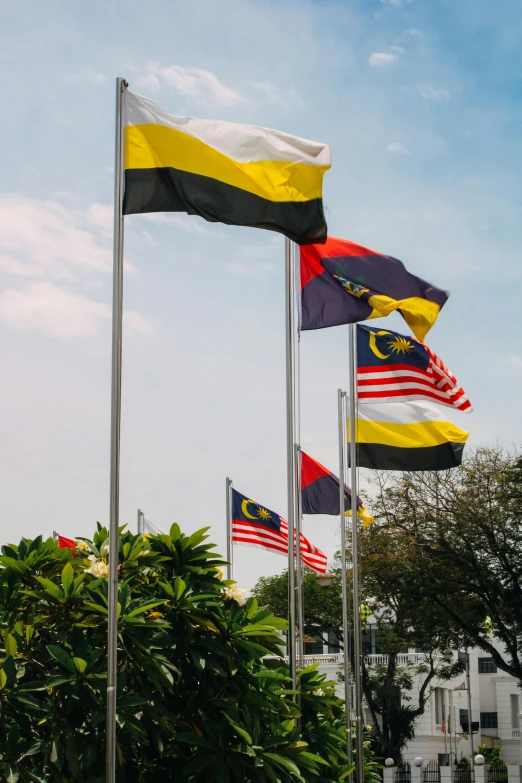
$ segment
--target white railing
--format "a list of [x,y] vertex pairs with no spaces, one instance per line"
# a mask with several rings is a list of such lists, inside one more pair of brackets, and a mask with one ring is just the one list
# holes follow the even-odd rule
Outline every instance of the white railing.
[[518,728],[513,728],[512,731],[512,738],[515,739],[520,739],[520,729]]
[[[304,655],[304,666],[315,664],[342,664],[344,654],[340,653],[328,654]],[[417,664],[422,663],[425,659],[424,653],[408,653],[406,654],[399,654],[397,657],[397,665],[404,665],[408,663]],[[365,655],[364,658],[368,666],[388,663],[388,655]],[[285,655],[285,662],[288,662],[288,657]]]

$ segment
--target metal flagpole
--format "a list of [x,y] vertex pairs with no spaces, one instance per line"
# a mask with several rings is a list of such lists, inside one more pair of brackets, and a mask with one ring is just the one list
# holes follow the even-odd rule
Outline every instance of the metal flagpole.
[[137,515],[137,532],[138,534],[143,533],[142,524],[142,511],[138,508]]
[[116,783],[116,706],[118,626],[117,615],[118,596],[119,496],[121,402],[123,279],[123,240],[124,224],[122,210],[123,188],[123,156],[124,152],[123,95],[128,83],[122,78],[117,78],[116,83],[116,128],[115,161],[114,229],[113,275],[112,352],[111,426],[110,491],[108,609],[106,745],[106,783]]
[[227,477],[226,480],[226,524],[227,546],[227,559],[228,563],[227,568],[227,579],[229,580],[233,579],[233,551],[232,528],[232,514],[231,493],[232,483],[231,479]]
[[299,445],[295,445],[295,456],[297,472],[296,475],[296,566],[297,582],[297,621],[298,631],[297,656],[298,664],[300,669],[304,668],[304,604],[303,563],[301,553],[301,528],[302,524],[301,495],[300,489],[301,483],[301,454]]
[[294,274],[292,254],[292,247],[290,239],[285,238],[285,288],[286,310],[286,392],[287,414],[287,484],[288,508],[288,651],[292,689],[296,689],[297,684],[296,675],[296,650],[295,574],[294,549],[296,500],[295,495],[296,472],[295,447],[295,400],[294,377],[294,336],[295,332],[294,315]]
[[356,431],[357,402],[356,353],[356,324],[349,324],[349,331],[350,399],[350,451],[351,485],[352,535],[353,598],[354,648],[355,717],[356,727],[356,763],[357,783],[364,783],[364,761],[361,670],[362,644],[360,613],[358,545],[357,488],[357,454]]
[[345,405],[345,393],[339,388],[338,393],[338,418],[339,440],[339,484],[341,552],[342,588],[343,647],[344,688],[346,719],[346,746],[348,763],[351,764],[353,759],[351,731],[351,699],[349,641],[350,632],[348,616],[348,596],[346,550],[347,546],[346,541],[345,489],[346,424]]
[[466,648],[466,673],[467,695],[468,717],[468,723],[470,744],[472,780],[475,781],[474,747],[472,725],[472,710],[471,691],[470,668],[470,655],[469,648]]

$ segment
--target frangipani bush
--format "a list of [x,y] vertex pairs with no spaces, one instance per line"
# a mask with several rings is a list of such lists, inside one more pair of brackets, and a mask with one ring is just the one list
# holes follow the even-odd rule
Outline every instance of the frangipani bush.
[[[286,625],[250,599],[234,583],[223,579],[223,561],[214,554],[203,529],[187,537],[175,523],[167,535],[143,536],[121,531],[119,550],[118,738],[117,751],[118,781],[131,783],[196,782],[214,783],[315,781],[325,783],[343,780],[351,769],[345,762],[343,704],[335,695],[334,686],[312,668],[303,671],[299,704],[294,701],[287,666],[282,662],[279,632]],[[105,778],[105,741],[108,535],[100,524],[92,540],[82,539],[75,551],[59,549],[55,541],[38,538],[2,547],[0,578],[0,625],[5,653],[0,656],[0,770],[5,781],[52,781],[56,783],[102,783]]]

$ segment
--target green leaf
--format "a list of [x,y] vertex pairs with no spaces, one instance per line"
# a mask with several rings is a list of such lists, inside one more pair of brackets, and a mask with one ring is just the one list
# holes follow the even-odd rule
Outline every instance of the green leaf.
[[71,590],[71,586],[73,582],[74,578],[74,574],[73,569],[70,563],[67,563],[64,567],[62,571],[61,579],[64,590],[64,594],[67,596],[70,595]]
[[7,634],[5,638],[5,648],[7,656],[13,656],[16,654],[18,647],[15,636],[11,634]]
[[227,713],[223,713],[223,716],[229,723],[239,736],[243,739],[249,744],[247,745],[252,745],[253,743],[252,739],[250,735],[246,730],[239,726],[229,717]]
[[57,600],[61,600],[64,598],[64,594],[62,590],[55,584],[51,580],[38,576],[37,579],[39,583],[43,586],[47,593]]
[[4,777],[6,783],[16,783],[19,779],[19,772],[15,766],[10,763],[4,763],[3,767]]
[[180,577],[176,577],[174,584],[174,590],[176,599],[179,600],[183,594],[186,588],[186,584],[184,580]]
[[73,657],[73,661],[75,666],[78,671],[78,672],[82,673],[86,670],[87,666],[87,661],[81,658],[77,657]]
[[296,764],[287,758],[283,756],[269,752],[264,752],[262,756],[268,758],[275,763],[283,767],[301,778],[299,771],[299,769]]
[[76,672],[76,667],[70,654],[63,649],[55,645],[48,645],[47,649],[50,655],[62,665],[74,673]]

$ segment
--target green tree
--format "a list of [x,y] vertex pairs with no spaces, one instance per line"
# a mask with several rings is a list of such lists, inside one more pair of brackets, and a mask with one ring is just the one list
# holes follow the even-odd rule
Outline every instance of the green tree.
[[[461,663],[449,664],[438,656],[438,651],[445,647],[448,634],[455,631],[439,608],[428,601],[421,604],[403,591],[401,568],[396,566],[396,548],[388,538],[365,534],[361,539],[361,597],[373,610],[385,663],[373,663],[371,658],[363,655],[362,678],[364,697],[372,718],[372,737],[377,754],[382,757],[391,757],[399,763],[404,745],[413,738],[417,718],[424,713],[433,682],[449,679],[462,670]],[[341,651],[344,647],[341,598],[341,570],[337,567],[332,570],[332,581],[329,587],[320,587],[313,573],[307,572],[304,581],[304,598],[305,632],[309,635],[321,635],[326,643],[332,630],[339,640]],[[260,602],[280,617],[287,616],[287,572],[276,576],[261,578],[256,585],[253,592]],[[413,648],[422,653],[422,659],[416,663],[406,661],[400,664],[400,655]],[[411,695],[414,676],[420,676],[420,687],[415,696]]]
[[[401,574],[401,591],[420,609],[428,604],[435,606],[459,636],[462,644],[477,645],[493,658],[498,668],[522,681],[522,540],[522,459],[498,449],[480,448],[469,453],[460,468],[439,473],[417,473],[381,475],[376,477],[378,495],[372,506],[377,520],[368,535],[376,548],[381,540],[396,551],[395,570]],[[491,619],[492,633],[488,632],[486,617]]]
[[[287,626],[232,584],[220,579],[221,558],[213,554],[203,529],[188,537],[174,524],[168,534],[145,538],[122,532],[119,547],[119,579],[118,722],[117,755],[118,781],[140,783],[167,781],[218,783],[254,782],[259,783],[337,783],[350,772],[344,752],[343,707],[331,684],[313,668],[303,671],[299,706],[295,703],[287,666],[281,661],[279,632]],[[108,531],[99,525],[92,541],[82,540],[75,555],[40,537],[3,547],[0,559],[0,627],[5,651],[0,657],[0,767],[5,781],[51,781],[55,783],[98,783],[104,780]],[[369,758],[368,775],[375,775],[374,762]]]

